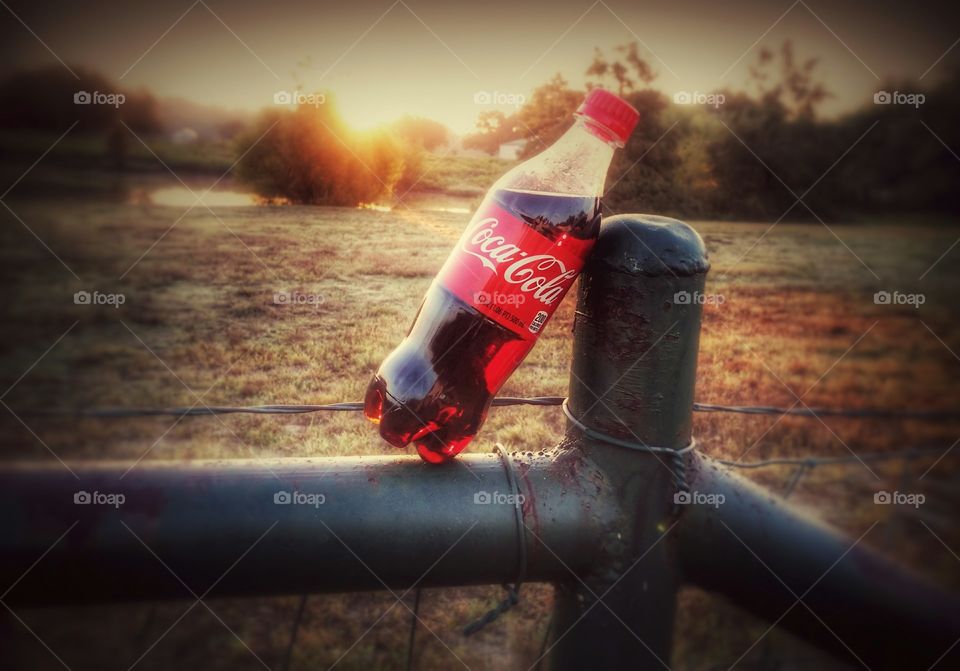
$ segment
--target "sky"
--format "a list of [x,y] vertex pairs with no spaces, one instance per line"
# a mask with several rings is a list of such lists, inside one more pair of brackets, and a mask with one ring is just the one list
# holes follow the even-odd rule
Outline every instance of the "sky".
[[818,73],[833,95],[821,110],[829,117],[865,104],[891,79],[921,78],[928,85],[960,61],[960,12],[949,3],[926,2],[791,0],[670,0],[538,1],[338,0],[198,0],[162,1],[4,0],[0,7],[0,70],[62,63],[98,70],[129,88],[147,88],[157,95],[186,98],[200,103],[251,110],[270,106],[277,91],[329,89],[350,125],[363,129],[408,114],[435,118],[460,133],[470,131],[480,110],[511,108],[557,72],[579,87],[595,49],[636,41],[658,75],[653,85],[671,96],[678,92],[707,92],[720,87],[745,88],[749,68],[761,46],[776,47],[790,39],[800,57],[819,57]]

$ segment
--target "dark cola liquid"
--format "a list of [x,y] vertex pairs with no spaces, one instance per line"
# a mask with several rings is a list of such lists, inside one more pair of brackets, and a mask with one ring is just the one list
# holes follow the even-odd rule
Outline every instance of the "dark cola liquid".
[[[482,315],[434,281],[428,291],[406,338],[385,360],[368,388],[365,398],[365,416],[379,425],[380,436],[396,447],[403,447],[413,442],[424,460],[437,463],[451,459],[467,445],[482,425],[493,397],[534,344],[535,339],[525,339]],[[600,222],[600,198],[500,190],[492,196],[497,203],[514,214],[535,230],[552,240],[564,234],[583,240],[597,239]]]

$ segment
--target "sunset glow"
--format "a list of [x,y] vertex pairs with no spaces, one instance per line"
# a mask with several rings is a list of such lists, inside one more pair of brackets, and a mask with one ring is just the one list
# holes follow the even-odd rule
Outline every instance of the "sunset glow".
[[[795,40],[800,58],[819,57],[818,71],[831,94],[821,111],[828,116],[865,103],[885,79],[921,75],[955,39],[945,22],[930,24],[919,14],[893,21],[879,11],[859,12],[852,6],[809,9],[799,3],[791,9],[748,0],[724,5],[696,2],[694,23],[690,3],[561,5],[546,13],[536,8],[496,1],[477,5],[354,3],[350,12],[331,13],[317,3],[291,2],[285,11],[265,15],[248,3],[197,5],[184,14],[183,8],[159,6],[139,8],[118,34],[108,22],[90,20],[86,11],[62,2],[62,12],[14,5],[15,10],[64,62],[96,69],[127,87],[149,89],[158,95],[184,98],[201,104],[254,111],[270,105],[274,94],[281,90],[334,91],[349,124],[362,130],[407,114],[435,118],[461,134],[472,130],[478,114],[486,108],[511,112],[511,105],[476,104],[477,94],[503,94],[520,100],[559,71],[575,88],[581,86],[594,50],[637,40],[657,76],[652,85],[672,97],[678,91],[705,92],[724,87],[743,88],[759,49]],[[3,62],[8,69],[57,61],[29,32],[10,25],[12,57]]]

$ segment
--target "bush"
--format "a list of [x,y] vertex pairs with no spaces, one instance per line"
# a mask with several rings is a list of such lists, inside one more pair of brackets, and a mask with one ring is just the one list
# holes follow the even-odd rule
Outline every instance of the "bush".
[[249,130],[239,136],[236,147],[242,156],[237,169],[238,177],[252,186],[261,196],[272,199],[285,199],[293,203],[353,206],[390,197],[396,191],[417,178],[411,176],[417,165],[417,151],[386,131],[359,133],[349,129],[338,113],[331,96],[327,93],[324,103],[316,106],[305,104],[291,110],[271,110],[261,115]]

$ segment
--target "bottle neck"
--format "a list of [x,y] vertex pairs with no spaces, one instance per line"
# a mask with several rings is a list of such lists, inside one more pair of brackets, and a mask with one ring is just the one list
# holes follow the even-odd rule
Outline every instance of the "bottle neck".
[[502,178],[500,186],[522,190],[538,191],[587,196],[599,196],[603,195],[605,178],[615,150],[622,145],[610,130],[586,117],[577,116],[574,125],[563,134],[552,146],[513,169]]
[[584,115],[576,114],[575,117],[576,121],[574,125],[570,130],[580,127],[583,131],[609,145],[614,149],[623,148],[624,144],[622,140],[611,130],[605,126]]

